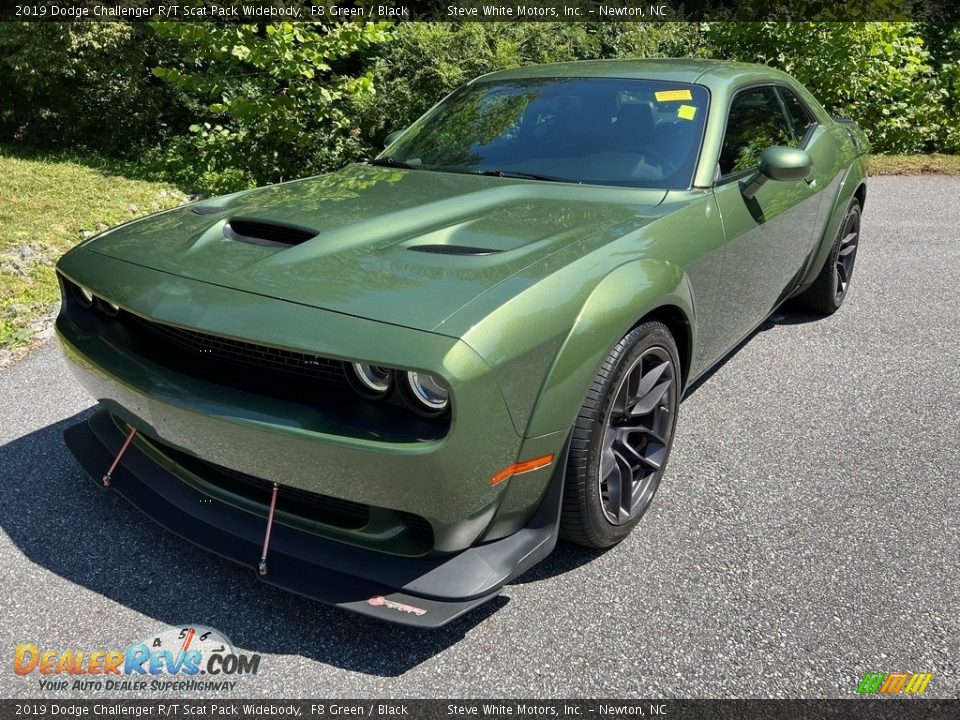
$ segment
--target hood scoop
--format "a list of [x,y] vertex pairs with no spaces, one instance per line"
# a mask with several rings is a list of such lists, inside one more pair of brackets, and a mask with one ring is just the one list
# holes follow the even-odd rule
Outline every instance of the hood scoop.
[[442,244],[423,244],[408,247],[408,249],[414,251],[441,254],[472,256],[484,256],[502,252],[499,250],[495,249],[466,246]]
[[293,247],[313,238],[317,235],[317,231],[294,226],[239,219],[232,219],[223,226],[223,233],[226,238],[240,242],[272,247]]
[[198,205],[191,208],[192,212],[199,215],[205,215],[216,214],[225,211],[225,207],[213,205]]

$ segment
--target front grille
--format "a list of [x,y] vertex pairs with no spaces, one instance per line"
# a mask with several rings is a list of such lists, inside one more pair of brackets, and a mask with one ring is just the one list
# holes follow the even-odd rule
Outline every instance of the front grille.
[[131,314],[126,314],[127,318],[161,339],[193,354],[200,360],[207,359],[225,361],[237,366],[246,367],[259,373],[266,371],[327,384],[344,385],[346,381],[344,375],[344,362],[309,354],[296,352],[227,338],[153,322]]
[[203,392],[215,392],[214,400],[277,419],[288,418],[293,426],[306,430],[385,442],[421,442],[441,438],[450,429],[450,413],[423,418],[413,410],[397,387],[385,398],[372,401],[360,396],[352,387],[348,378],[349,362],[309,353],[285,349],[174,326],[150,320],[122,309],[109,312],[102,301],[95,301],[92,307],[84,304],[79,287],[61,277],[64,296],[63,313],[85,334],[98,336],[110,346],[148,361],[150,366],[172,374],[164,382],[180,383],[179,378],[191,378],[213,386],[242,392],[228,398],[205,386]]
[[422,533],[428,533],[432,534],[432,527],[429,522],[421,516],[407,512],[401,512],[400,517],[403,524],[410,529]]
[[[277,509],[285,512],[336,527],[347,529],[360,529],[369,522],[370,509],[368,505],[324,495],[285,485],[278,485]],[[198,458],[165,444],[152,440],[153,444],[164,454],[208,484],[237,496],[245,498],[265,507],[269,507],[272,494],[273,484],[263,479]]]
[[[323,495],[284,485],[278,487],[277,509],[292,514],[337,527],[348,529],[358,529],[364,527],[369,521],[370,509],[368,505]],[[272,483],[259,478],[211,463],[205,462],[215,472],[204,476],[205,480],[225,490],[268,506],[272,492]]]
[[[276,509],[279,511],[334,527],[350,530],[362,530],[370,521],[371,505],[338,498],[280,484],[278,488]],[[201,459],[156,441],[151,441],[165,454],[209,485],[246,499],[268,508],[272,493],[273,483],[260,478]],[[433,543],[433,530],[429,522],[421,516],[407,512],[397,512],[396,518],[418,542],[428,547]]]
[[[276,510],[299,517],[346,530],[361,530],[370,523],[371,506],[365,504],[320,494],[284,485],[278,485]],[[187,467],[191,464],[200,466],[200,475],[205,482],[238,496],[246,498],[268,508],[274,484],[265,480],[206,461],[199,460],[169,448],[164,449],[177,455],[178,462]],[[397,517],[411,538],[428,547],[433,543],[433,530],[429,522],[421,516],[407,512],[398,512]]]

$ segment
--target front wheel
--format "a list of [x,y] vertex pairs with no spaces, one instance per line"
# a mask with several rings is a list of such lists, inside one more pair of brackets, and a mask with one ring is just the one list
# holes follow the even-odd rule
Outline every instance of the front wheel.
[[860,202],[854,197],[840,226],[840,230],[822,269],[813,283],[798,299],[801,304],[814,311],[826,315],[832,314],[840,308],[847,293],[852,276],[859,242],[861,211]]
[[678,352],[673,338],[666,326],[658,322],[646,322],[637,327],[619,341],[597,374],[580,409],[574,426],[567,467],[560,530],[563,537],[578,544],[595,548],[611,547],[627,536],[650,505],[664,471],[672,443],[681,391]]

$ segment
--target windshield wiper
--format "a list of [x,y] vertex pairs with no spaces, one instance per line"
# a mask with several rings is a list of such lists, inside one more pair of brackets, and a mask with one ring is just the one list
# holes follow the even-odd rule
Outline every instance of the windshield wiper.
[[418,169],[422,167],[397,160],[391,157],[386,157],[382,158],[375,158],[365,161],[368,165],[400,168],[409,169]]
[[[507,178],[528,179],[552,182],[557,182],[581,184],[581,180],[528,172],[493,169],[478,172],[479,175]],[[429,168],[423,165],[416,165],[397,160],[391,157],[375,158],[366,161],[367,165],[390,167],[406,169],[430,169],[443,172],[461,172],[470,173],[471,171],[463,170],[453,167],[435,167]]]
[[557,182],[581,184],[581,180],[535,173],[496,169],[480,171],[480,175],[497,177],[538,180],[552,182]]

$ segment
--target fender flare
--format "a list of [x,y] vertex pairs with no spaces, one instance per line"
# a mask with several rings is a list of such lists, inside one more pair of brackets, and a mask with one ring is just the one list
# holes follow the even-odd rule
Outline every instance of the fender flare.
[[680,266],[660,260],[647,259],[628,262],[613,269],[592,290],[555,357],[542,386],[527,427],[526,437],[533,437],[570,428],[588,390],[602,363],[620,340],[645,317],[663,310],[680,313],[689,329],[688,338],[677,338],[677,346],[685,346],[690,353],[696,344],[695,301],[689,278]]
[[862,187],[866,190],[866,175],[863,157],[859,156],[852,163],[841,181],[835,197],[816,252],[812,255],[810,263],[801,281],[797,292],[801,292],[813,282],[820,272],[834,242],[851,199]]

